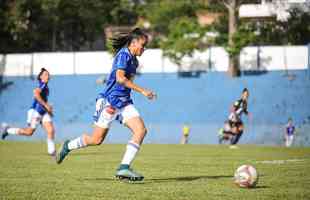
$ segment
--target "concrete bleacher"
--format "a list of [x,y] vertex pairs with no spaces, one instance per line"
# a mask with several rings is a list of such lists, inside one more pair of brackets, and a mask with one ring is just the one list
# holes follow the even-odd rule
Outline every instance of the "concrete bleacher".
[[[244,119],[246,130],[240,143],[256,143],[273,144],[281,142],[283,134],[282,129],[288,118],[292,117],[294,121],[305,132],[301,133],[309,146],[305,127],[310,119],[310,82],[308,70],[295,70],[283,71],[268,71],[254,75],[249,73],[238,78],[230,78],[225,72],[217,72],[203,73],[196,77],[190,78],[181,78],[175,73],[156,73],[143,74],[135,79],[137,83],[158,93],[158,99],[154,101],[149,101],[139,94],[133,94],[134,102],[145,121],[149,131],[145,143],[179,143],[181,136],[182,124],[187,123],[191,124],[190,143],[217,143],[217,132],[228,115],[229,109],[234,100],[238,99],[243,88],[246,87],[250,90],[249,109],[253,116],[252,120]],[[54,108],[55,114],[54,120],[56,127],[58,141],[78,136],[84,132],[91,132],[92,116],[95,109],[95,99],[97,94],[104,86],[96,84],[96,80],[100,75],[61,75],[53,76],[50,83],[50,101]],[[9,87],[0,93],[0,122],[4,121],[19,126],[24,126],[26,122],[26,113],[32,101],[32,91],[37,82],[27,77],[3,77],[4,82],[13,82]],[[108,143],[126,143],[130,135],[129,131],[115,121],[107,139]],[[30,140],[45,139],[46,137],[41,128],[33,138],[22,138],[12,137],[14,139]]]

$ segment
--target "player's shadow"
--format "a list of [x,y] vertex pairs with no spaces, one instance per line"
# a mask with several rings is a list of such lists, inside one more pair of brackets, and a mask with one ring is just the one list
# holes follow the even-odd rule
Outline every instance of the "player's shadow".
[[271,188],[268,186],[263,186],[265,185],[262,186],[258,185],[260,186],[256,186],[253,188],[249,188],[252,189],[262,189]]
[[79,156],[77,157],[82,156],[89,156],[93,155],[98,156],[98,152],[75,152],[69,156]]
[[183,182],[199,180],[204,179],[218,179],[233,178],[233,176],[229,175],[219,175],[217,176],[191,176],[177,177],[161,178],[147,179],[147,181],[159,183],[160,182]]
[[[218,179],[227,179],[227,178],[231,179],[234,177],[230,175],[219,175],[217,176],[189,176],[179,177],[159,178],[145,179],[144,181],[140,182],[131,182],[129,183],[140,184],[146,184],[159,183],[178,182],[187,182],[199,180]],[[114,178],[85,178],[81,179],[78,180],[82,181],[119,181],[118,179]],[[263,185],[259,185],[252,188],[246,188],[252,190],[258,190],[271,188],[269,186]],[[127,182],[123,180],[119,182]]]
[[[232,176],[230,174],[229,176],[225,175],[220,175],[216,176],[190,176],[178,177],[160,178],[146,179],[142,182],[140,182],[144,184],[149,183],[154,183],[171,182],[185,182],[198,180],[205,179],[219,179],[232,178]],[[81,180],[88,181],[114,181],[117,179],[113,178],[84,178]]]

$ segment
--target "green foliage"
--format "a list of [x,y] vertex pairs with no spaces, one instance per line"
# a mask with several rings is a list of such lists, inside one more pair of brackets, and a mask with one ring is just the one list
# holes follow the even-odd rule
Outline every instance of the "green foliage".
[[242,26],[240,27],[239,27],[237,32],[233,35],[233,45],[230,45],[229,47],[228,43],[226,43],[225,48],[229,55],[233,57],[233,56],[237,56],[245,46],[249,46],[248,45],[253,43],[253,41],[255,41],[257,37],[254,32],[248,29],[247,28],[246,26]]
[[[194,49],[202,50],[211,44],[227,47],[228,52],[234,56],[245,45],[251,44],[258,45],[283,45],[290,44],[303,45],[310,42],[310,13],[297,9],[290,10],[291,16],[288,22],[264,21],[257,26],[256,22],[241,20],[238,25],[243,28],[238,28],[238,32],[234,36],[235,45],[228,47],[228,27],[227,8],[223,5],[223,1],[213,0],[181,0],[175,1],[167,0],[72,0],[3,0],[0,3],[0,38],[0,53],[44,51],[62,51],[93,50],[95,42],[99,39],[105,42],[104,28],[108,26],[132,26],[136,25],[138,18],[142,17],[151,24],[149,30],[154,36],[149,46],[153,48],[164,48],[165,54],[177,61],[183,56],[191,54]],[[202,10],[207,10],[211,12],[219,12],[223,14],[215,24],[202,28],[197,25],[197,13]],[[204,42],[201,30],[218,33],[218,36],[212,41]],[[184,35],[194,35],[198,33],[199,37],[184,40]],[[256,3],[261,0],[243,0],[242,3]],[[259,37],[255,38],[252,32],[260,32]],[[104,49],[106,44],[102,43],[102,49]]]
[[288,42],[290,44],[300,45],[304,45],[310,43],[310,11],[309,13],[310,8],[310,4],[308,4],[308,9],[307,7],[308,12],[306,12],[297,8],[290,10],[290,14],[291,16],[287,22]]
[[[242,48],[250,43],[255,39],[254,34],[242,27],[234,36],[234,45],[228,47],[228,27],[227,10],[221,2],[213,1],[206,3],[202,1],[181,1],[175,2],[164,0],[162,0],[157,3],[151,0],[148,0],[149,8],[153,12],[146,12],[146,16],[151,22],[153,31],[161,33],[163,37],[160,37],[159,47],[164,50],[164,54],[173,60],[176,64],[181,65],[181,59],[185,56],[191,56],[195,50],[203,50],[212,45],[216,45],[225,46],[230,55],[236,55],[240,52]],[[206,27],[201,27],[197,21],[197,12],[202,9],[206,9],[212,12],[223,12],[224,14],[219,18],[217,22]],[[211,39],[206,37],[206,32],[218,33],[218,36]]]
[[228,16],[227,12],[224,12],[222,16],[221,16],[211,25],[210,26],[211,30],[215,32],[219,33],[218,37],[215,38],[215,45],[220,46],[226,46],[228,42]]
[[188,17],[184,17],[173,21],[169,26],[168,32],[169,33],[167,38],[161,42],[161,47],[164,51],[164,55],[170,57],[176,64],[181,65],[181,59],[185,56],[192,56],[192,54],[203,42],[202,40],[205,34],[205,28],[201,27],[196,21],[196,20]]
[[175,20],[181,17],[187,17],[192,18],[196,17],[196,11],[204,7],[204,4],[199,0],[181,0],[177,1],[165,0],[146,0],[145,4],[142,8],[141,15],[145,16],[151,23],[151,29],[156,32],[160,33],[164,35],[169,35],[169,30],[170,24],[175,23]]
[[205,33],[205,29],[198,24],[197,19],[197,11],[204,9],[206,5],[205,5],[203,0],[182,0],[178,1],[164,0],[145,0],[146,4],[142,8],[140,14],[150,21],[151,25],[150,30],[155,33],[155,37],[151,45],[153,47],[158,47],[163,49],[165,55],[172,59],[175,63],[180,64],[181,58],[185,56],[191,56],[194,50],[199,48],[202,43],[202,38]]
[[[303,10],[297,9],[299,8],[295,8],[289,11],[291,16],[287,22],[270,21],[262,23],[256,28],[260,31],[259,39],[256,44],[267,45],[290,45],[288,44],[297,45],[307,45],[310,41],[310,13]],[[310,11],[310,4],[308,8]]]
[[4,53],[15,52],[50,51],[75,51],[85,49],[92,50],[94,42],[99,39],[105,40],[104,28],[109,25],[131,25],[135,24],[137,17],[136,8],[139,2],[128,0],[108,0],[108,4],[106,0],[73,0],[69,1],[65,0],[24,0],[14,1],[4,0],[0,2],[0,25],[2,25],[0,29],[0,35],[6,39],[0,42],[0,52]]

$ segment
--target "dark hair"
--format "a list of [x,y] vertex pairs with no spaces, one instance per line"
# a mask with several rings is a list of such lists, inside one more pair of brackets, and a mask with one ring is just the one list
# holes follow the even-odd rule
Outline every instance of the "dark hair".
[[133,39],[138,39],[142,37],[144,37],[147,41],[148,37],[140,28],[136,28],[131,31],[132,32],[126,33],[121,33],[111,39],[112,44],[113,52],[116,53],[122,48],[129,45]]
[[41,70],[37,76],[37,80],[40,81],[41,80],[40,77],[43,73],[45,71],[49,72],[44,68],[41,68]]
[[247,92],[249,92],[247,88],[244,88],[242,92],[242,93]]

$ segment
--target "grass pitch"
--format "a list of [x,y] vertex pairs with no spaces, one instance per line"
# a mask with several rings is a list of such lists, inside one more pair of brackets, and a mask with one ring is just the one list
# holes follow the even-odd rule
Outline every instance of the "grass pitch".
[[[224,199],[249,200],[258,199],[262,200],[281,199],[299,199],[310,200],[310,148],[293,148],[254,146],[243,146],[239,149],[230,149],[226,146],[206,145],[169,145],[147,144],[143,146],[133,166],[135,170],[144,174],[145,180],[140,183],[124,183],[115,179],[114,175],[125,149],[125,145],[106,144],[96,147],[92,147],[72,152],[61,165],[57,165],[46,153],[46,143],[0,141],[0,199],[60,199],[71,200],[86,199],[131,199],[138,200],[142,199],[159,200],[169,199],[179,200]],[[232,180],[235,169],[242,164],[251,164],[258,170],[260,177],[257,187],[253,189],[241,189],[234,185]]]

